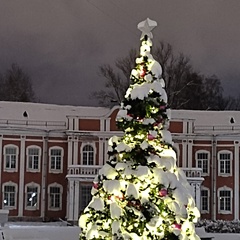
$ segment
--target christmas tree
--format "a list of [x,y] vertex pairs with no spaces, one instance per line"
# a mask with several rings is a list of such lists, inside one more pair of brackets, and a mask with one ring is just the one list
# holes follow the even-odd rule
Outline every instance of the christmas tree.
[[176,153],[174,149],[171,134],[168,130],[170,117],[170,112],[167,102],[167,96],[164,88],[165,84],[162,78],[162,69],[159,63],[151,56],[152,40],[152,30],[158,23],[149,19],[138,24],[138,28],[142,31],[140,52],[140,56],[136,59],[136,67],[132,70],[130,78],[131,82],[117,116],[116,124],[124,133],[122,137],[113,136],[109,141],[108,153],[109,159],[99,172],[94,181],[91,193],[93,198],[79,219],[79,225],[81,229],[80,239],[129,240],[179,239],[186,240],[200,239],[195,232],[195,223],[200,215],[192,196],[190,187],[183,172],[176,165]]

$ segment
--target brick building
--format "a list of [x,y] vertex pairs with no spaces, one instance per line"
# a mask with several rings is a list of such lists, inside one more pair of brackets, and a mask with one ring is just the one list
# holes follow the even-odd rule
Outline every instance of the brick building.
[[[10,219],[37,220],[55,220],[59,218],[74,222],[78,220],[79,215],[90,199],[89,193],[91,189],[93,179],[107,158],[108,139],[112,136],[123,134],[115,127],[115,118],[118,111],[117,107],[112,108],[63,106],[46,104],[26,103],[0,102],[0,187],[1,191],[0,198],[0,208],[9,210]],[[228,112],[172,110],[172,118],[170,126],[178,157],[178,166],[183,168],[193,189],[197,203],[202,213],[202,218],[215,219],[239,219],[239,156],[240,134],[240,112],[234,111]]]

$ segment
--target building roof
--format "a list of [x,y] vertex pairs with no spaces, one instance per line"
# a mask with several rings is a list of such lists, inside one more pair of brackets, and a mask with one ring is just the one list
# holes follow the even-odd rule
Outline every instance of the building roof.
[[0,101],[0,119],[17,120],[26,120],[49,121],[66,121],[66,116],[75,116],[102,117],[111,111],[109,108],[97,107],[73,106],[61,105],[34,103],[10,102]]

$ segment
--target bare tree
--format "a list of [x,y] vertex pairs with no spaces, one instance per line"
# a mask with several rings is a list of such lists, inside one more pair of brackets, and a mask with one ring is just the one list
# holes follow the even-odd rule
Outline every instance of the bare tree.
[[[216,110],[222,109],[224,101],[225,106],[228,106],[228,101],[223,99],[223,91],[220,80],[216,76],[206,77],[195,71],[194,71],[189,58],[182,53],[174,55],[172,47],[170,44],[160,41],[156,49],[153,49],[153,57],[161,64],[163,71],[162,76],[165,81],[165,87],[168,97],[168,102],[171,108],[176,109],[194,109],[205,110],[209,109]],[[92,97],[98,99],[100,105],[105,106],[109,106],[118,103],[119,105],[129,85],[131,70],[135,66],[136,50],[131,50],[127,57],[117,60],[114,67],[107,65],[100,66],[100,75],[105,81],[105,89],[103,90],[93,92]]]
[[117,105],[116,104],[116,103],[120,104],[127,89],[130,83],[130,78],[129,78],[131,70],[132,70],[135,65],[135,59],[137,54],[135,49],[131,49],[127,57],[117,59],[115,63],[115,66],[113,67],[107,64],[99,67],[99,74],[105,81],[105,89],[103,90],[93,92],[90,97],[93,98],[98,99],[100,105],[105,106]]
[[1,100],[8,101],[29,102],[31,102],[35,100],[35,94],[33,90],[31,80],[29,76],[16,64],[12,64],[10,68],[10,69],[7,70],[5,74],[1,76],[1,80],[0,82],[1,88],[1,92],[0,96]]

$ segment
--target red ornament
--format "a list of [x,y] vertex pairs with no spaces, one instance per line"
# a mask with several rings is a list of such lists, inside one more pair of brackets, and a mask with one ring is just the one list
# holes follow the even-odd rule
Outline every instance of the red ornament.
[[99,187],[98,183],[94,183],[93,186],[95,189],[98,189],[98,185]]
[[171,226],[173,226],[173,228],[180,230],[181,230],[181,224],[175,223]]
[[159,192],[159,196],[161,197],[165,197],[168,193],[167,189],[161,189]]
[[148,140],[154,140],[155,138],[153,135],[149,134],[148,135]]
[[143,68],[140,72],[140,77],[143,78],[146,74],[146,72]]

